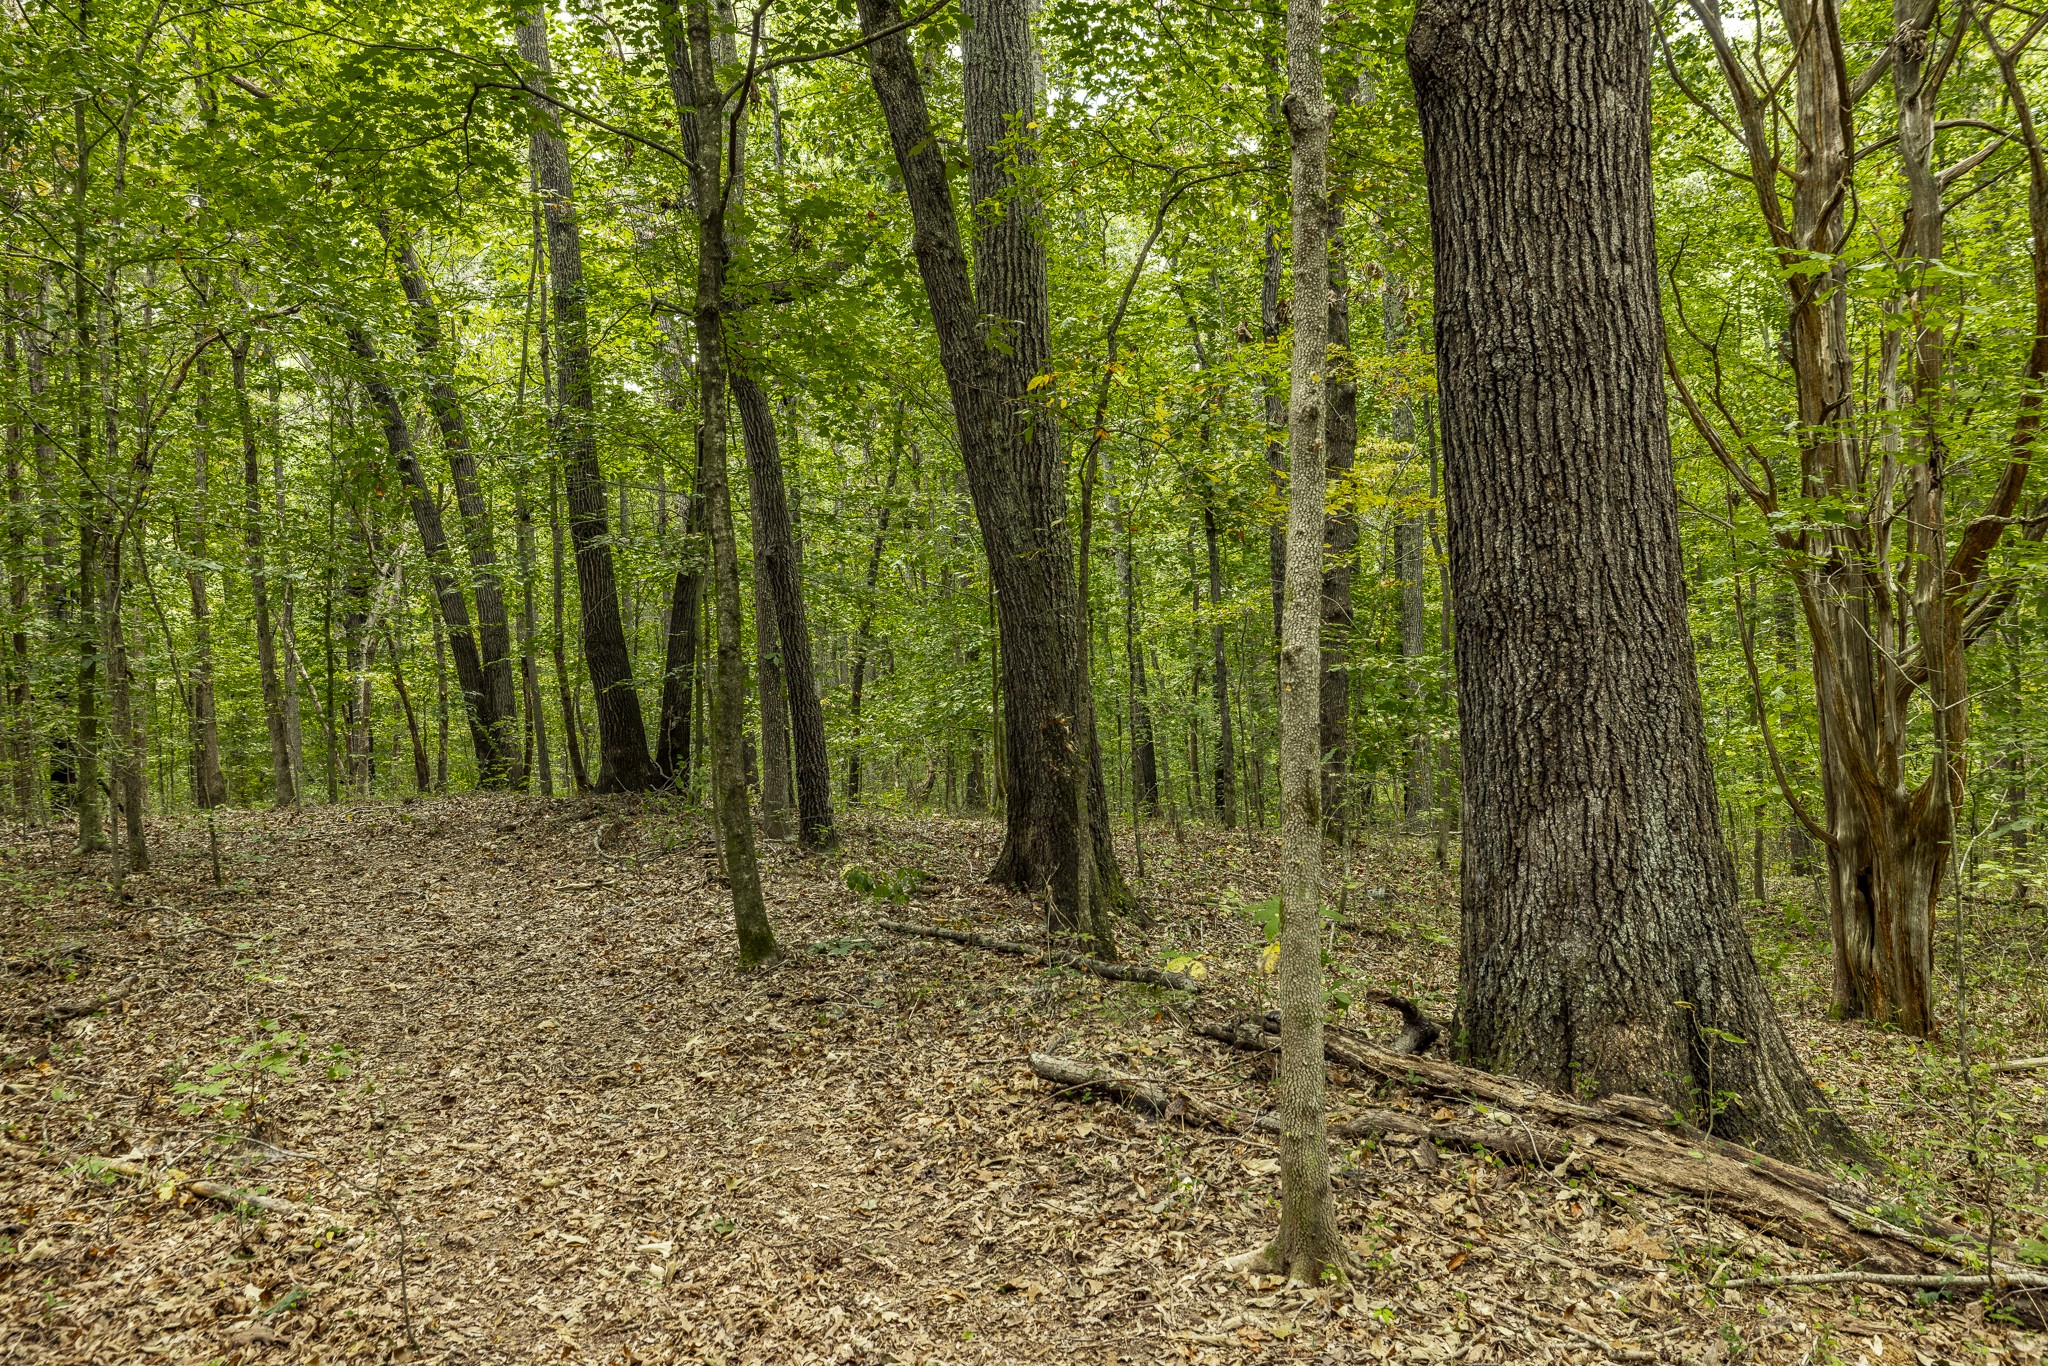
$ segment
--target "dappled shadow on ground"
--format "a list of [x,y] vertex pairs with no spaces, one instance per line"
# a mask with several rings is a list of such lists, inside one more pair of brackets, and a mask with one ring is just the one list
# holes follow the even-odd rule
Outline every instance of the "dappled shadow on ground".
[[[879,918],[921,919],[1032,938],[1032,907],[978,882],[999,832],[965,820],[855,815],[845,849],[824,858],[773,848],[764,873],[787,963],[741,975],[703,817],[661,805],[468,798],[222,817],[226,887],[213,886],[203,826],[160,832],[158,870],[111,899],[103,874],[68,857],[63,832],[17,833],[7,854],[0,954],[7,957],[0,1353],[22,1362],[616,1362],[1885,1361],[2035,1357],[2041,1342],[1993,1321],[1976,1301],[1923,1303],[1891,1290],[1705,1291],[1717,1270],[1822,1270],[1810,1257],[1703,1209],[1448,1151],[1426,1172],[1411,1149],[1367,1145],[1346,1151],[1338,1195],[1358,1268],[1351,1286],[1302,1292],[1221,1268],[1272,1229],[1278,1181],[1263,1139],[1191,1131],[1053,1093],[1023,1065],[1032,1049],[1083,1057],[1253,1109],[1269,1101],[1257,1061],[1190,1035],[1187,1020],[1264,1000],[1254,904],[1269,891],[1271,844],[1211,830],[1147,840],[1154,930],[1126,938],[1133,958],[1200,960],[1202,1000],[889,934]],[[1449,879],[1422,845],[1388,838],[1355,861],[1331,960],[1339,989],[1390,986],[1447,1015],[1455,974]],[[1802,1013],[1806,1046],[1864,1037]],[[294,1210],[236,1211],[231,1188],[292,1202]],[[1429,1106],[1340,1086],[1335,1105]],[[48,1008],[112,993],[107,1009],[52,1022]],[[847,865],[861,865],[895,905],[847,889]],[[1847,1046],[1821,1046],[1821,1070],[1841,1091]]]

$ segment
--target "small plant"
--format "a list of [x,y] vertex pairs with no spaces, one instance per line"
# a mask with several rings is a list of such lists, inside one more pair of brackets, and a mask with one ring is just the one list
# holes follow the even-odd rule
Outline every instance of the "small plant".
[[850,865],[842,875],[847,886],[856,893],[887,904],[906,904],[920,886],[931,879],[932,874],[913,866],[901,867],[893,873],[872,871],[859,865]]

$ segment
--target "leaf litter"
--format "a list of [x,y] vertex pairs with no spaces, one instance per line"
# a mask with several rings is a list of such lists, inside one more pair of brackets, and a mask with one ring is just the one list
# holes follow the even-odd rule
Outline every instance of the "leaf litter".
[[[0,946],[8,1028],[1,1063],[0,1355],[18,1362],[874,1363],[1087,1362],[1916,1362],[2041,1360],[2045,1341],[1975,1299],[1864,1285],[1713,1290],[1714,1279],[1832,1269],[1697,1202],[1670,1201],[1464,1153],[1367,1142],[1342,1151],[1337,1199],[1355,1264],[1349,1286],[1296,1289],[1221,1266],[1271,1233],[1278,1197],[1272,1147],[1261,1135],[1205,1132],[1054,1092],[1024,1065],[1033,1050],[1071,1054],[1254,1112],[1271,1105],[1264,1063],[1191,1036],[1188,1020],[1221,1004],[1263,1006],[1262,936],[1246,902],[1271,891],[1274,843],[1256,833],[1204,831],[1198,843],[1147,847],[1152,930],[1124,933],[1130,961],[1201,967],[1204,999],[882,931],[890,917],[1036,941],[1031,903],[979,882],[1001,834],[991,822],[861,811],[841,819],[845,847],[821,857],[767,844],[763,873],[787,962],[768,972],[737,972],[714,848],[701,814],[656,802],[467,797],[219,817],[229,885],[214,887],[203,827],[160,831],[156,867],[115,899],[59,831],[27,832],[6,854]],[[1454,886],[1421,844],[1390,837],[1366,850],[1348,929],[1332,928],[1334,982],[1396,990],[1446,1018],[1455,991]],[[1838,1096],[1885,1061],[1781,987],[1802,1043]],[[1332,1103],[1473,1119],[1434,1100],[1335,1088]]]

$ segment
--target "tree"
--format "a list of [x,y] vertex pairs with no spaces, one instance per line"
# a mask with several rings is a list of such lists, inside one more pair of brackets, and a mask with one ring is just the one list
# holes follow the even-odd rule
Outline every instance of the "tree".
[[1282,924],[1278,967],[1282,1062],[1279,1086],[1281,1213],[1277,1237],[1259,1256],[1266,1268],[1311,1286],[1344,1273],[1344,1255],[1332,1199],[1325,1109],[1324,996],[1321,896],[1323,764],[1321,743],[1327,391],[1330,293],[1328,180],[1330,106],[1324,89],[1322,0],[1289,0],[1287,16],[1287,92],[1282,108],[1291,140],[1294,327],[1288,406],[1289,499],[1280,667]]
[[[1665,56],[1681,90],[1733,139],[1783,287],[1782,349],[1792,371],[1793,463],[1784,475],[1721,394],[1721,347],[1687,328],[1690,341],[1712,361],[1715,376],[1698,396],[1673,358],[1671,372],[1687,415],[1743,496],[1763,518],[1793,586],[1812,642],[1823,809],[1816,819],[1786,780],[1767,729],[1780,786],[1801,824],[1827,848],[1836,1014],[1882,1021],[1923,1037],[1934,1032],[1933,927],[1967,784],[1970,713],[1967,649],[1988,634],[2015,599],[2013,578],[1993,571],[1992,554],[2016,520],[2038,541],[2048,522],[2016,518],[2036,445],[2048,358],[2048,169],[2018,62],[2043,25],[1963,4],[1943,24],[1938,3],[1892,0],[1893,37],[1861,72],[1846,67],[1837,0],[1788,0],[1755,51],[1771,48],[1772,74],[1760,77],[1749,43],[1730,41],[1714,5],[1691,3],[1726,89],[1732,121]],[[1945,193],[2010,143],[2024,159],[2030,253],[2027,344],[2016,359],[2017,397],[2007,450],[1980,463],[1996,472],[1973,519],[1952,533],[1946,508],[1971,468],[1969,422],[1951,418],[1944,400],[1959,381],[1992,388],[1990,374],[1948,375],[1951,301],[1943,298]],[[1856,268],[1858,207],[1898,202],[1899,236],[1871,261],[1893,287],[1878,313],[1878,337],[1856,337],[1850,299],[1868,273]],[[1936,113],[1974,26],[1998,77],[1971,107],[1944,121]],[[1894,97],[1892,137],[1858,146],[1857,107],[1888,74]],[[1992,138],[1937,170],[1936,139],[1944,128]],[[1867,156],[1895,142],[1896,187],[1876,183],[1884,162]],[[1925,776],[1912,774],[1921,713],[1931,740]],[[1866,350],[1878,358],[1858,377],[1855,360]],[[1794,108],[1784,110],[1778,93],[1790,79]]]
[[1722,841],[1689,634],[1663,385],[1649,150],[1649,7],[1640,0],[1579,0],[1542,10],[1493,0],[1433,0],[1418,11],[1407,45],[1423,128],[1436,268],[1438,352],[1466,802],[1458,1049],[1469,1061],[1559,1090],[1654,1096],[1716,1132],[1779,1154],[1848,1147],[1852,1140],[1790,1050],[1735,912],[1735,868]]
[[597,454],[590,332],[580,225],[567,150],[557,126],[557,108],[547,97],[550,67],[544,11],[521,14],[517,40],[534,86],[530,155],[541,198],[548,250],[559,408],[553,434],[564,471],[580,603],[584,652],[596,701],[600,757],[596,788],[607,792],[647,790],[661,781],[650,757],[622,621],[606,507],[606,482]]
[[[972,283],[941,153],[896,0],[859,0],[870,76],[885,118],[917,231],[913,246],[936,328],[959,441],[994,586],[1000,635],[1007,798],[1004,843],[989,878],[1033,893],[1050,888],[1054,928],[1083,930],[1080,858],[1093,860],[1087,886],[1104,907],[1121,907],[1129,898],[1112,850],[1098,758],[1077,719],[1077,706],[1093,707],[1089,680],[1076,672],[1080,615],[1056,411],[1031,399],[1049,373],[1049,305],[1045,244],[1027,182],[1019,174],[1035,160],[1033,132],[1040,87],[1037,54],[1025,0],[989,0],[977,12],[964,52],[965,121],[976,228]],[[1074,800],[1076,764],[1090,765],[1088,801]],[[1082,806],[1088,807],[1088,828],[1075,826]]]

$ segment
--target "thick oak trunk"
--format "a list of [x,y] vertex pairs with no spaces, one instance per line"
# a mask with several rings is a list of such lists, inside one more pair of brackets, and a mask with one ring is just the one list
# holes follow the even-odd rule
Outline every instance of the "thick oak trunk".
[[1651,1095],[1723,1134],[1784,1154],[1851,1143],[1790,1049],[1735,914],[1735,871],[1721,837],[1688,629],[1663,383],[1649,156],[1651,12],[1640,0],[1573,0],[1536,10],[1495,0],[1426,0],[1407,41],[1424,134],[1437,284],[1436,315],[1466,802],[1459,1047],[1467,1059],[1559,1089]]

